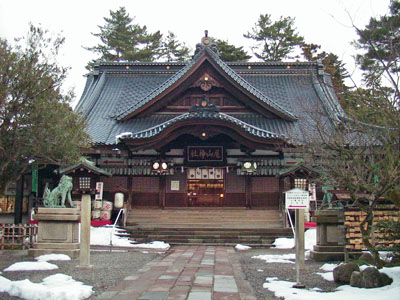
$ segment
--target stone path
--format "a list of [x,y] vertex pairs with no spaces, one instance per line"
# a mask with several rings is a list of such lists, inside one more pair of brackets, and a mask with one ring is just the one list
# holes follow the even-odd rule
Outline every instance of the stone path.
[[244,278],[241,267],[232,247],[218,246],[177,246],[172,248],[166,256],[157,258],[146,265],[136,273],[125,278],[121,283],[98,296],[96,299],[141,300],[256,300],[252,289],[250,285]]

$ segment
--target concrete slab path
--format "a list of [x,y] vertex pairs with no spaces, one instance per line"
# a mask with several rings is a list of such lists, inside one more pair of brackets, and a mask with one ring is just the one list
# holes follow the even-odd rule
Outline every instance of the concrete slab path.
[[96,299],[143,300],[257,300],[250,285],[245,279],[239,262],[233,247],[219,246],[176,246],[171,248],[166,256],[158,258],[147,264],[137,272],[125,278],[121,283],[98,296]]

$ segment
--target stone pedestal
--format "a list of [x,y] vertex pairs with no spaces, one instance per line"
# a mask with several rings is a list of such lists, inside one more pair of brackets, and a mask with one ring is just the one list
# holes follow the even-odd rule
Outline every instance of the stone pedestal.
[[36,257],[40,255],[53,253],[60,254],[65,254],[73,258],[79,257],[79,230],[80,210],[77,208],[39,208],[37,213],[33,218],[39,221],[38,230],[38,241],[33,248],[29,250],[29,255]]
[[317,223],[317,246],[316,244],[310,254],[311,258],[317,261],[327,261],[344,260],[344,253],[346,241],[345,238],[344,211],[340,210],[316,210],[314,218],[313,216],[312,221]]

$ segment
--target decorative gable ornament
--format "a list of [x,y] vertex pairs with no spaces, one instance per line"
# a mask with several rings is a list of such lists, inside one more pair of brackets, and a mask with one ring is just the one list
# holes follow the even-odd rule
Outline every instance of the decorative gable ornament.
[[206,73],[200,77],[192,86],[193,87],[199,87],[204,91],[206,92],[210,90],[214,87],[222,87],[222,85],[217,82],[214,78],[209,75],[209,74]]

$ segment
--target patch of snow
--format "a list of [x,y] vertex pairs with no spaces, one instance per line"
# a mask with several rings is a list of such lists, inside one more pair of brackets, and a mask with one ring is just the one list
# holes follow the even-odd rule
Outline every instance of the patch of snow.
[[43,255],[36,257],[35,256],[35,260],[40,261],[38,262],[49,261],[67,261],[72,259],[67,255],[63,254],[45,254],[47,255]]
[[253,256],[251,257],[255,259],[259,259],[263,260],[267,263],[290,263],[294,264],[295,262],[291,260],[295,260],[295,254],[283,254],[281,255],[263,255]]
[[167,250],[171,247],[170,246],[169,244],[162,241],[154,241],[150,243],[134,244],[132,244],[131,247],[141,248],[152,249],[157,249],[166,251]]
[[53,270],[58,269],[58,266],[54,264],[49,263],[45,261],[40,261],[36,262],[18,262],[13,264],[7,268],[2,271],[9,271],[7,272],[16,271],[38,271]]
[[316,228],[311,228],[305,231],[305,249],[308,250],[313,250],[313,246],[316,245]]
[[59,274],[61,273],[49,276],[43,279],[43,282],[39,283],[33,283],[27,279],[19,281],[11,281],[1,276],[0,277],[0,292],[5,292],[12,296],[18,297],[29,300],[40,300],[44,299],[49,300],[76,300],[85,299],[89,297],[93,294],[92,287],[85,285],[81,282],[76,281],[70,276]]
[[251,247],[249,246],[244,245],[240,244],[237,244],[235,247],[236,250],[242,251],[251,249]]
[[295,247],[295,243],[294,238],[277,238],[273,243],[274,246],[275,244],[275,248],[280,249],[291,249]]
[[315,273],[323,277],[325,280],[330,281],[334,281],[333,272],[317,272],[319,273]]
[[324,271],[334,271],[332,270],[338,266],[340,265],[338,264],[330,263],[326,263],[319,268],[320,269]]
[[[316,245],[316,228],[311,228],[307,230],[306,230],[304,235],[305,243],[305,249],[308,250],[312,250],[314,245]],[[274,241],[273,245],[275,245],[275,248],[280,249],[291,249],[295,247],[295,239],[293,238],[278,238]]]
[[134,134],[131,132],[125,132],[120,134],[119,134],[115,136],[116,140],[116,144],[118,144],[121,138],[130,137]]
[[398,299],[400,292],[400,267],[395,267],[391,268],[382,268],[380,271],[385,273],[393,279],[393,284],[380,288],[368,289],[356,288],[349,285],[343,285],[339,287],[333,292],[319,292],[314,289],[297,289],[292,287],[296,282],[283,281],[277,280],[277,277],[266,278],[266,282],[263,285],[263,287],[275,293],[275,297],[282,297],[286,300],[335,300],[339,299],[344,300],[360,299],[367,300],[391,300]]
[[115,234],[120,233],[124,233],[127,231],[117,228],[115,228],[113,232],[113,226],[95,227],[91,226],[90,239],[90,244],[92,245],[103,246],[110,246],[110,239],[112,234],[112,244],[113,246],[122,247],[130,247],[132,246],[131,241],[127,238],[130,236],[122,237],[121,237]]

